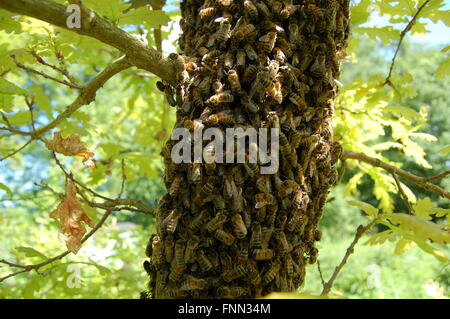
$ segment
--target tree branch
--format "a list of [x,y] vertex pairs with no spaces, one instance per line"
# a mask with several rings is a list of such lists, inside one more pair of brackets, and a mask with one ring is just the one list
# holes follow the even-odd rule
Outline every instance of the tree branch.
[[343,152],[341,159],[343,160],[348,159],[358,160],[359,161],[364,162],[373,166],[379,167],[391,173],[404,178],[415,184],[428,191],[433,192],[444,198],[450,199],[450,192],[447,191],[436,185],[429,182],[427,178],[421,177],[408,172],[392,165],[384,162],[378,159],[370,157],[364,154],[352,152]]
[[175,67],[169,59],[165,58],[156,50],[148,46],[136,37],[115,26],[108,21],[100,17],[92,11],[82,6],[82,27],[78,29],[69,29],[67,25],[67,19],[70,15],[66,10],[66,6],[47,0],[0,0],[0,8],[19,14],[29,16],[49,23],[62,28],[71,30],[79,34],[88,36],[96,39],[119,50],[127,56],[131,64],[137,67],[151,72],[165,81],[174,86],[176,85],[176,72]]
[[108,66],[81,89],[79,94],[75,101],[71,104],[50,123],[36,130],[34,128],[32,132],[25,132],[17,130],[10,126],[9,122],[7,122],[8,127],[0,127],[0,130],[4,130],[19,135],[31,137],[22,147],[0,159],[1,162],[13,156],[22,150],[35,140],[40,139],[42,135],[54,128],[64,120],[69,117],[80,108],[85,105],[87,105],[94,101],[96,96],[96,92],[111,78],[118,73],[132,66],[131,65],[126,57],[121,57]]
[[[0,283],[7,279],[12,277],[26,272],[30,272],[32,270],[38,270],[43,267],[59,260],[71,253],[68,250],[60,254],[41,263],[32,265],[25,265],[15,264],[5,260],[0,260],[0,262],[9,266],[17,268],[22,268],[22,270],[12,273],[4,277],[0,278]],[[103,215],[101,219],[93,229],[87,234],[84,237],[81,241],[82,244],[89,239],[104,223],[111,214],[113,210],[109,210]]]
[[404,39],[406,35],[411,29],[415,23],[419,16],[421,12],[428,4],[431,0],[426,0],[418,9],[416,13],[407,25],[400,35],[400,39],[398,44],[394,55],[391,62],[389,73],[383,85],[388,85],[392,87],[393,87],[391,80],[390,81],[393,72],[396,60],[397,57]]
[[368,231],[370,229],[376,224],[378,220],[376,219],[366,226],[360,225],[358,228],[354,238],[352,242],[348,248],[347,249],[346,253],[343,258],[339,265],[336,268],[328,282],[325,284],[323,289],[321,293],[321,296],[326,296],[330,291],[338,275],[348,260],[350,256],[354,252],[354,248],[364,233]]

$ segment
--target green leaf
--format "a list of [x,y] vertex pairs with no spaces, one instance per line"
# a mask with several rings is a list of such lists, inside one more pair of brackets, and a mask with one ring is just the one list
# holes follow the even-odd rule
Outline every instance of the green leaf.
[[388,230],[381,232],[373,236],[363,244],[366,245],[381,245],[385,243],[387,241],[393,241],[397,238],[397,234],[395,233],[391,230]]
[[370,16],[370,12],[369,7],[371,3],[371,0],[362,0],[357,4],[353,6],[351,10],[352,24],[355,27],[368,21],[368,20]]
[[415,212],[418,216],[427,220],[431,220],[432,219],[431,215],[435,215],[439,217],[441,217],[449,213],[450,213],[450,210],[436,207],[436,203],[432,202],[430,198],[426,197],[427,198],[419,199],[412,207]]
[[9,187],[1,183],[0,184],[0,189],[5,191],[9,194],[8,195],[12,196],[12,192]]
[[408,239],[402,238],[397,242],[394,252],[395,255],[399,255],[402,254],[407,251],[410,250],[411,246],[411,244],[414,242]]
[[107,275],[111,273],[111,270],[109,268],[99,265],[95,263],[90,263],[90,264],[98,269],[101,275]]
[[415,243],[424,251],[432,255],[438,259],[440,261],[445,263],[450,261],[447,255],[447,254],[436,248],[426,243],[425,241],[421,240],[414,240]]
[[444,148],[439,150],[438,152],[437,150],[437,153],[442,154],[446,154],[450,152],[450,145],[445,147]]
[[398,224],[400,229],[412,232],[415,238],[421,240],[425,240],[429,239],[439,244],[445,244],[450,243],[450,231],[442,229],[440,226],[434,223],[417,216],[413,216],[401,213],[390,214],[388,218],[394,224]]
[[23,89],[17,86],[13,83],[5,79],[0,77],[0,94],[14,95],[31,96],[32,94],[26,90]]
[[40,252],[33,248],[29,247],[18,247],[14,248],[19,252],[22,253],[24,253],[26,257],[38,257],[44,260],[48,260],[49,258]]
[[376,217],[378,213],[378,209],[371,205],[367,203],[360,201],[351,200],[347,202],[353,206],[355,206],[359,208],[368,214],[369,216]]
[[437,79],[442,79],[450,74],[450,59],[448,59],[442,63],[438,68],[436,72],[436,75]]
[[167,25],[170,20],[169,16],[161,10],[152,10],[148,7],[142,7],[138,9],[133,10],[128,13],[121,16],[119,22],[121,25],[125,25],[144,24],[150,28],[156,28],[162,25]]

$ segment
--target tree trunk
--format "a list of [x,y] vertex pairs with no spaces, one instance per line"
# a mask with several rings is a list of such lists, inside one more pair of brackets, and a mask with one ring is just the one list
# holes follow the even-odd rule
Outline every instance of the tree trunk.
[[[185,56],[171,56],[178,67],[178,84],[173,104],[177,104],[177,117],[176,128],[184,127],[188,129],[214,127],[222,129],[233,127],[250,128],[279,128],[280,169],[273,175],[260,174],[260,165],[249,163],[233,164],[211,163],[175,164],[170,157],[174,141],[168,141],[162,153],[165,160],[165,182],[168,192],[160,201],[157,214],[157,234],[150,238],[146,253],[151,259],[143,264],[150,275],[149,293],[143,297],[162,298],[253,298],[279,291],[295,291],[303,284],[305,277],[305,266],[316,262],[318,251],[313,244],[322,237],[317,227],[329,189],[337,179],[336,163],[342,149],[333,140],[331,118],[334,110],[333,101],[337,93],[336,79],[339,75],[339,57],[344,54],[349,25],[349,0],[247,0],[184,0],[181,4],[183,33],[179,44]],[[160,83],[163,89],[170,94],[170,87]]]

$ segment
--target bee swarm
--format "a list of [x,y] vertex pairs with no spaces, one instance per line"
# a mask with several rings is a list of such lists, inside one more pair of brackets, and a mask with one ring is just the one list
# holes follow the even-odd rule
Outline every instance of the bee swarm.
[[[185,55],[170,55],[178,70],[178,85],[175,89],[159,82],[160,89],[166,93],[171,104],[177,106],[177,121],[175,127],[184,127],[192,131],[196,128],[216,127],[223,129],[230,127],[279,128],[280,170],[274,175],[260,175],[259,164],[219,164],[213,163],[173,164],[170,155],[174,142],[169,140],[162,151],[165,161],[165,183],[169,192],[160,200],[157,212],[157,234],[150,237],[144,267],[151,277],[149,287],[153,298],[254,298],[278,291],[294,291],[304,283],[306,265],[316,263],[318,251],[314,244],[322,236],[317,228],[329,189],[337,179],[336,164],[341,152],[341,146],[333,140],[331,118],[334,111],[333,101],[337,93],[336,80],[339,76],[339,58],[343,56],[349,32],[349,0],[183,0],[181,4],[182,19],[180,23],[183,33],[178,44]],[[214,147],[204,151],[214,155]]]

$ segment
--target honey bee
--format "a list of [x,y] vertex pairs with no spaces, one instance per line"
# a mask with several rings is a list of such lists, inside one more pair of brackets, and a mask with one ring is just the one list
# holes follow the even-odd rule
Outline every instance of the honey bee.
[[213,266],[214,271],[215,270],[219,270],[220,268],[220,259],[218,254],[215,249],[209,249],[207,253],[207,256]]
[[317,262],[318,254],[318,249],[314,247],[313,247],[310,252],[309,255],[309,263],[311,264],[315,264]]
[[252,1],[248,0],[245,0],[247,1],[244,1],[244,10],[246,14],[254,20],[257,20],[258,18],[258,11],[256,7]]
[[264,275],[262,278],[262,283],[265,285],[269,284],[271,282],[275,279],[275,277],[279,271],[281,267],[281,265],[279,261],[274,261],[269,269]]
[[246,55],[245,51],[241,50],[238,50],[236,54],[236,66],[237,68],[242,69],[246,66]]
[[213,232],[215,231],[225,223],[227,219],[227,217],[224,213],[220,212],[218,212],[215,217],[208,222],[205,227],[208,232]]
[[218,93],[210,97],[207,101],[208,104],[215,105],[217,106],[218,104],[225,103],[230,103],[234,101],[234,96],[230,93],[225,91],[225,92]]
[[280,244],[281,249],[280,251],[282,255],[284,255],[288,253],[292,250],[292,248],[287,240],[285,233],[281,231],[280,231],[276,233],[276,237]]
[[208,272],[212,270],[213,268],[213,266],[209,259],[206,256],[203,250],[200,249],[197,254],[197,260],[199,265],[203,272]]
[[167,290],[167,295],[171,298],[184,298],[188,296],[188,292],[180,288],[172,288],[174,289]]
[[257,94],[260,94],[265,91],[266,87],[271,83],[270,76],[268,71],[262,70],[256,74],[256,79],[251,87],[249,94],[249,97],[252,98],[258,91],[259,93]]
[[234,32],[234,37],[239,41],[243,41],[248,39],[256,30],[255,26],[252,24],[246,24],[242,26]]
[[291,232],[295,231],[301,234],[302,234],[305,227],[308,221],[306,216],[297,212],[293,214],[293,215],[287,224],[286,229]]
[[146,259],[143,263],[143,267],[147,273],[151,278],[152,283],[156,277],[156,268],[147,260]]
[[204,279],[200,279],[190,275],[187,275],[184,282],[182,284],[180,288],[180,289],[185,290],[201,290],[205,289],[207,285],[207,281]]
[[285,1],[285,5],[283,9],[281,10],[280,15],[281,18],[286,20],[294,14],[297,10],[299,6],[293,5],[293,4],[292,0],[287,0],[289,1]]
[[256,222],[255,222],[252,227],[252,233],[250,241],[250,247],[252,248],[261,247],[262,241],[262,232],[260,223]]
[[210,176],[207,181],[207,183],[205,183],[201,189],[201,193],[200,191],[201,196],[205,196],[206,197],[210,195],[214,190],[214,187],[216,180],[217,179],[212,176]]
[[338,43],[344,41],[345,35],[344,16],[341,14],[337,17],[336,22],[336,29],[335,27],[336,33],[336,39]]
[[186,249],[184,253],[184,263],[188,264],[193,262],[195,257],[195,251],[197,248],[200,242],[200,239],[196,236],[191,236],[187,243]]
[[255,203],[256,201],[255,208],[258,209],[268,205],[271,205],[276,202],[276,200],[273,196],[272,194],[266,193],[260,193],[255,195]]
[[271,83],[267,89],[268,95],[274,99],[278,104],[281,104],[283,100],[283,96],[281,83],[278,81],[274,81],[276,82]]
[[235,239],[235,237],[231,234],[227,232],[222,229],[217,229],[214,234],[214,237],[220,241],[224,244],[228,246],[232,245],[234,243]]
[[176,267],[171,270],[168,277],[169,281],[175,282],[179,281],[185,272],[186,271],[186,267],[185,266],[183,267]]
[[290,101],[298,107],[299,111],[303,111],[308,107],[303,97],[295,93],[291,93],[289,99]]
[[248,289],[243,287],[230,287],[222,286],[217,289],[217,293],[220,298],[228,299],[232,299],[244,296],[248,294]]
[[249,246],[248,242],[245,241],[241,241],[239,246],[238,257],[238,264],[246,264],[248,260],[249,256]]
[[215,14],[216,13],[216,9],[213,7],[209,7],[207,8],[202,9],[199,11],[199,15],[201,19],[208,19],[212,18]]
[[269,177],[267,175],[263,175],[259,177],[256,182],[256,185],[259,191],[263,193],[271,193],[271,185]]
[[217,0],[217,1],[221,6],[225,7],[229,7],[233,2],[233,0]]
[[322,237],[322,232],[320,230],[316,229],[314,232],[314,240],[316,241],[320,241]]
[[184,267],[185,265],[184,257],[185,249],[186,248],[183,240],[180,239],[175,242],[175,250],[174,259],[176,267]]
[[193,95],[193,102],[195,106],[200,108],[203,107],[204,101],[203,103],[203,98],[201,92],[199,88],[194,88],[192,93]]
[[243,220],[247,229],[249,229],[251,226],[251,213],[249,209],[243,209],[242,212]]
[[245,96],[241,98],[241,103],[246,109],[248,111],[252,113],[257,113],[259,110],[259,106],[251,100],[249,96],[245,95]]
[[207,211],[206,210],[202,210],[191,222],[188,227],[189,227],[190,230],[194,232],[194,233],[199,231],[201,228],[203,226]]
[[247,233],[247,229],[241,215],[237,213],[238,214],[234,214],[231,218],[232,224],[233,222],[233,229],[238,239],[242,239],[246,237]]
[[267,249],[268,246],[272,236],[274,229],[273,225],[272,225],[269,227],[266,226],[262,227],[262,243],[261,245],[263,249]]
[[190,173],[191,171],[191,179],[192,183],[197,184],[198,184],[201,182],[202,178],[202,168],[201,163],[192,163]]
[[173,236],[167,236],[164,241],[164,250],[165,258],[169,263],[172,261],[174,253],[174,249],[175,245],[174,241]]
[[252,251],[252,255],[255,260],[268,260],[272,259],[274,255],[274,251],[271,249],[255,249]]
[[319,55],[316,59],[314,63],[312,65],[310,69],[312,76],[316,78],[321,78],[325,77],[326,70],[326,66],[325,61],[326,63],[326,59],[325,55]]
[[267,53],[271,53],[275,46],[277,38],[277,33],[273,31],[272,31],[259,38],[259,41],[262,42],[262,46],[265,52]]
[[250,261],[247,265],[247,273],[250,279],[250,282],[251,284],[256,286],[260,284],[261,280],[260,274],[259,273],[256,267],[256,264],[251,262]]
[[271,18],[272,16],[272,14],[269,9],[265,3],[261,1],[257,1],[256,6],[258,10],[259,13],[261,13],[261,15],[267,18]]
[[234,94],[238,96],[241,96],[243,92],[242,89],[239,79],[238,73],[233,69],[228,72],[228,80],[230,84],[231,89]]
[[152,259],[155,263],[156,264],[160,264],[164,263],[164,249],[162,241],[160,237],[156,235],[155,235],[153,236],[152,237]]
[[287,60],[287,58],[283,51],[282,52],[281,48],[275,47],[274,50],[274,56],[275,60],[281,64],[284,64]]
[[291,45],[285,38],[281,37],[277,37],[277,42],[278,46],[282,51],[287,58],[293,57],[292,56],[293,52],[291,46]]
[[293,264],[293,262],[291,254],[287,254],[284,258],[284,268],[286,273],[288,277],[293,277],[294,273]]
[[219,43],[224,43],[229,39],[231,31],[231,25],[228,19],[224,18],[220,18],[215,20],[216,22],[220,22],[219,29],[218,29],[216,38]]
[[179,210],[175,209],[176,210],[172,210],[170,214],[165,218],[161,224],[161,226],[165,226],[167,232],[173,234],[177,228],[178,222],[181,216],[181,212]]
[[237,265],[237,266],[228,271],[223,274],[223,278],[225,282],[230,282],[246,275],[247,273],[247,268],[246,266],[241,264],[242,265]]
[[247,56],[250,61],[256,61],[258,58],[258,56],[252,45],[248,44],[247,43],[244,47],[245,52]]

